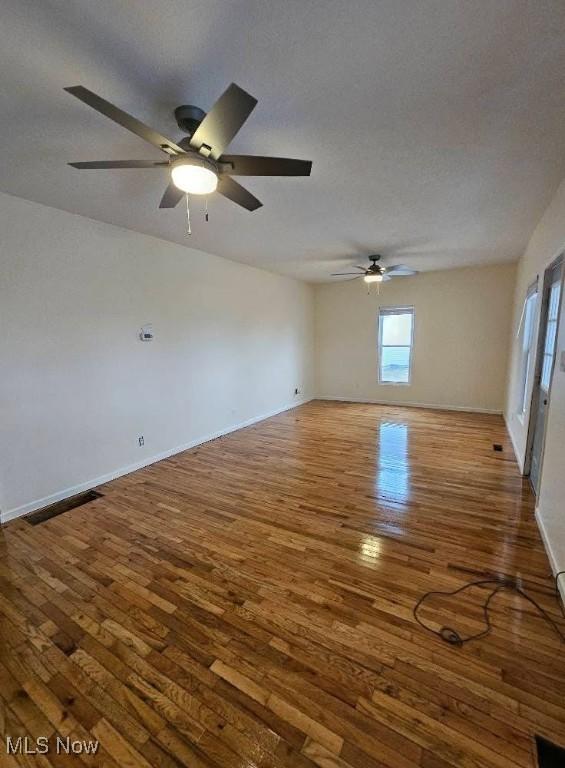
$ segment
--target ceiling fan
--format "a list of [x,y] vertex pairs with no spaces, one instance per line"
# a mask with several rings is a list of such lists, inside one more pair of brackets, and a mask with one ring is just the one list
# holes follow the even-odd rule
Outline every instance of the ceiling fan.
[[262,206],[261,202],[244,187],[234,180],[233,176],[310,176],[312,162],[286,158],[240,155],[226,155],[222,153],[238,132],[257,104],[257,100],[233,82],[214,104],[208,113],[192,105],[183,105],[176,108],[174,113],[178,126],[186,135],[177,144],[81,85],[66,87],[66,91],[97,111],[142,138],[169,156],[165,162],[141,160],[78,162],[69,163],[73,168],[86,169],[167,168],[170,172],[170,181],[160,202],[159,208],[174,208],[185,194],[207,195],[217,190],[220,194],[251,212]]
[[368,257],[370,264],[367,268],[359,265],[354,268],[362,272],[356,272],[334,273],[330,276],[335,277],[347,276],[354,275],[350,279],[354,280],[362,277],[367,284],[384,282],[398,276],[411,276],[417,274],[417,271],[403,265],[396,265],[388,267],[383,266],[377,263],[381,260],[381,255],[372,255]]

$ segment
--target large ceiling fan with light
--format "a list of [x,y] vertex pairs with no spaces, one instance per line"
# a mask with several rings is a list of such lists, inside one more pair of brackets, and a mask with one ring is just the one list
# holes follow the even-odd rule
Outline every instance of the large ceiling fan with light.
[[214,104],[208,113],[192,105],[179,106],[175,110],[176,123],[186,136],[176,143],[81,85],[68,87],[64,89],[86,104],[164,152],[169,158],[165,161],[138,160],[79,162],[68,163],[72,167],[80,169],[123,169],[152,168],[167,169],[170,173],[170,181],[160,202],[160,208],[174,208],[185,194],[208,195],[215,191],[251,212],[263,205],[259,200],[235,180],[233,176],[310,176],[312,162],[287,158],[222,154],[256,106],[257,100],[233,82]]
[[368,257],[370,263],[369,266],[364,266],[356,265],[355,268],[361,272],[355,272],[333,273],[331,277],[354,276],[348,278],[351,280],[362,278],[369,288],[372,283],[377,283],[377,288],[380,283],[387,281],[395,277],[416,275],[417,271],[403,265],[396,265],[387,267],[378,263],[381,259],[381,256],[376,254]]

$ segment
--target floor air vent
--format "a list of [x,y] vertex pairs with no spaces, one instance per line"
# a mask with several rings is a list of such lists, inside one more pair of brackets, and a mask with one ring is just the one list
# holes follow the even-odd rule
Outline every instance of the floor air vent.
[[541,737],[536,735],[535,737],[538,763],[537,761],[538,768],[563,768],[565,765],[565,749],[554,744]]
[[493,443],[493,450],[496,452],[501,452],[503,451],[503,447],[502,444],[495,443],[494,445]]
[[68,511],[84,505],[98,498],[102,497],[101,493],[92,490],[71,497],[29,514],[24,519],[32,525],[37,525],[61,514]]

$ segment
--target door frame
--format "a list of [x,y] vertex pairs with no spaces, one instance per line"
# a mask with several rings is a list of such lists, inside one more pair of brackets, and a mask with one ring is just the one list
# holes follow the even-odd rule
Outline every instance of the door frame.
[[[560,279],[561,289],[557,320],[557,329],[559,329],[560,315],[564,297],[563,293],[565,270],[565,251],[562,251],[545,269],[541,289],[541,302],[537,327],[537,334],[533,383],[528,418],[528,427],[523,475],[530,477],[531,462],[537,413],[539,402],[540,387],[545,339],[546,323],[549,305],[550,286],[551,286],[550,278],[556,267],[561,267],[561,275]],[[547,397],[549,409],[553,378],[556,362],[557,354],[554,354]],[[543,457],[545,448],[546,426],[544,424],[544,433],[541,447],[540,460],[540,479],[543,465]],[[557,335],[555,341],[557,353]]]

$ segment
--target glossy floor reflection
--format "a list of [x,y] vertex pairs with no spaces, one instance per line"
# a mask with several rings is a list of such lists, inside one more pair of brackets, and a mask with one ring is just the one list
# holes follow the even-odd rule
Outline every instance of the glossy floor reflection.
[[410,465],[408,451],[409,428],[407,424],[386,422],[379,425],[379,436],[376,449],[377,455],[377,474],[375,486],[378,496],[383,499],[402,503],[408,501],[410,497]]

